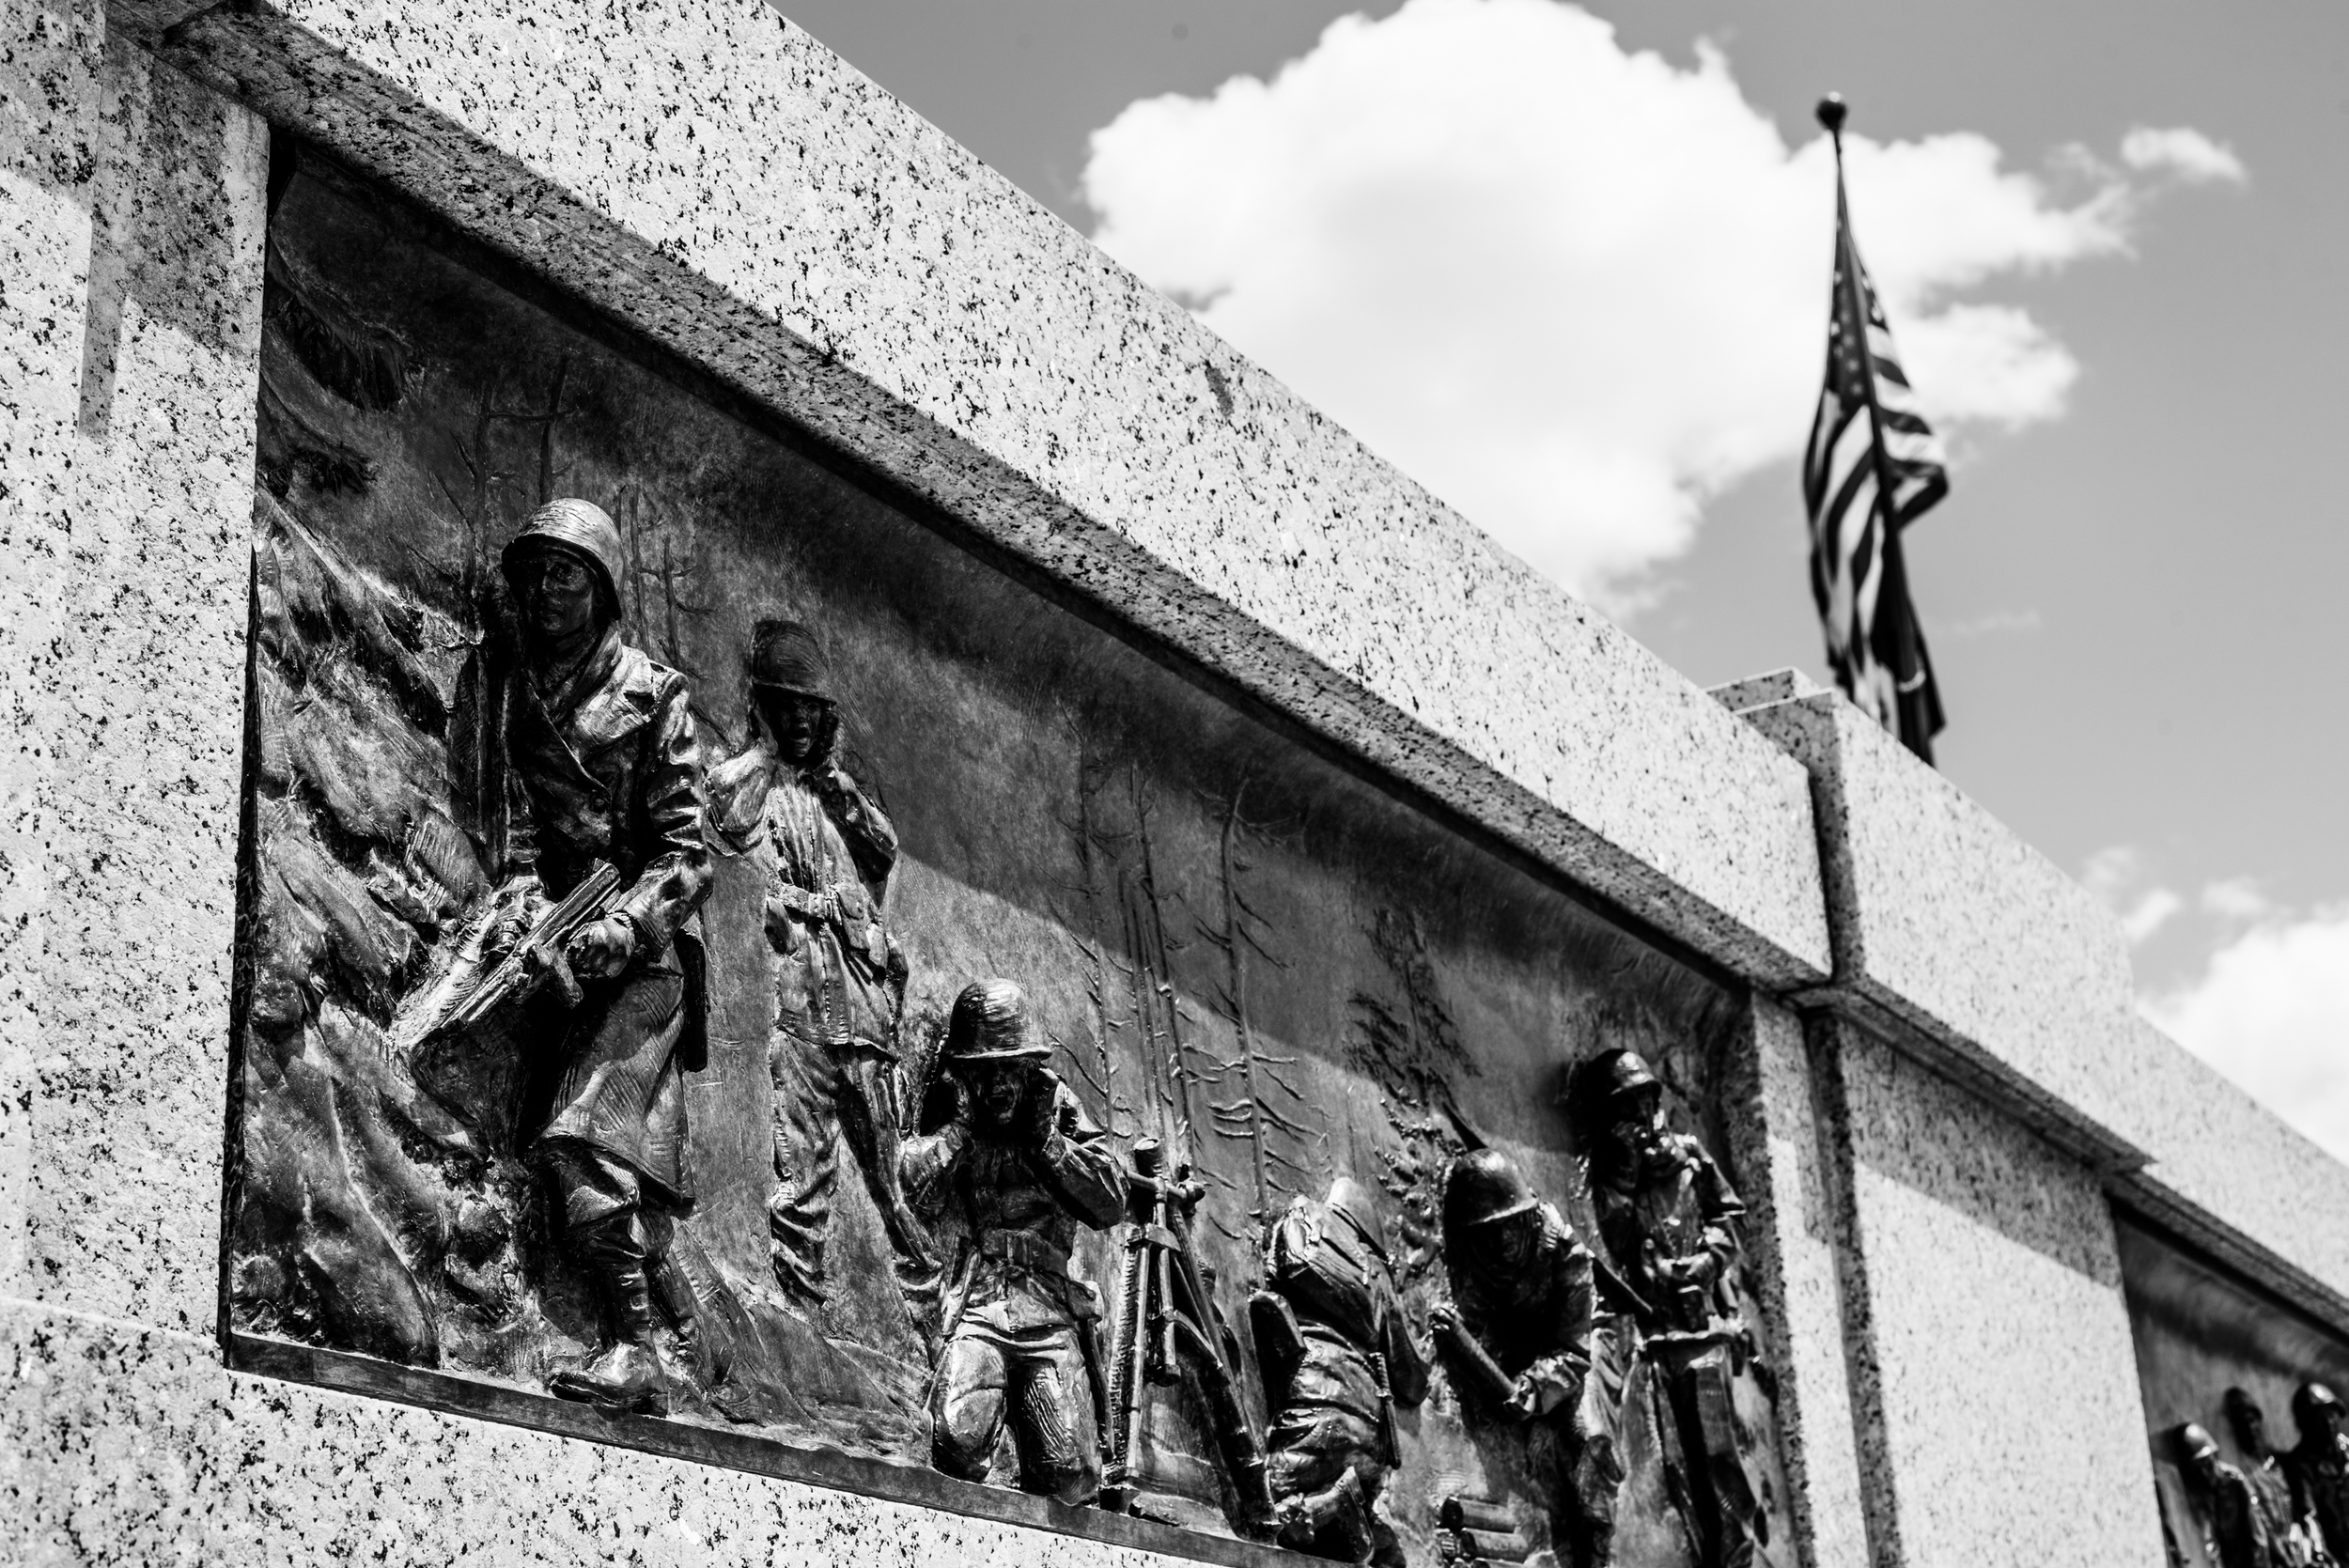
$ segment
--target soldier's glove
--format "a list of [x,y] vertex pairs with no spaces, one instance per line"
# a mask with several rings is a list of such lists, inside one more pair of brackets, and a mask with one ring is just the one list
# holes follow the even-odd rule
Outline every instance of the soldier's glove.
[[535,872],[526,872],[501,884],[493,896],[493,909],[484,946],[486,955],[501,957],[510,953],[525,939],[548,906],[548,900]]
[[574,934],[566,949],[565,956],[577,973],[594,979],[610,978],[621,974],[636,953],[637,934],[633,923],[621,915],[613,915],[590,924]]
[[1580,1377],[1570,1366],[1547,1360],[1538,1362],[1517,1379],[1515,1389],[1507,1403],[1508,1408],[1520,1419],[1530,1421],[1546,1417],[1562,1406],[1571,1404],[1580,1390]]
[[1030,1081],[1024,1109],[1026,1113],[1022,1128],[1024,1141],[1037,1149],[1047,1148],[1052,1136],[1059,1128],[1058,1079],[1047,1070],[1039,1070]]

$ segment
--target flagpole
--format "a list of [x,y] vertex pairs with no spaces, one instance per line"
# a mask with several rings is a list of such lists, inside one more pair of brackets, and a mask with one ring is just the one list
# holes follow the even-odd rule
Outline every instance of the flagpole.
[[1838,225],[1836,269],[1846,295],[1847,316],[1863,334],[1858,347],[1860,374],[1874,432],[1872,461],[1876,473],[1875,507],[1879,532],[1877,551],[1880,563],[1879,606],[1889,599],[1899,606],[1907,636],[1901,639],[1903,658],[1892,660],[1894,723],[1899,739],[1929,766],[1933,763],[1932,737],[1920,726],[1913,736],[1902,703],[1921,664],[1916,650],[1913,607],[1908,597],[1899,522],[1893,513],[1894,489],[1883,442],[1883,416],[1877,395],[1872,346],[1866,339],[1868,318],[1860,300],[1857,265],[1846,265],[1845,248],[1852,245],[1845,184],[1842,132],[1848,116],[1848,105],[1839,93],[1829,92],[1815,106],[1816,118],[1830,135],[1836,162]]

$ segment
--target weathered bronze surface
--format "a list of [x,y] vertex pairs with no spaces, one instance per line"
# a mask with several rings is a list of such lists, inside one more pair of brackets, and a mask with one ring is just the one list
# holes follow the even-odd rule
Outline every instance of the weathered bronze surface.
[[[848,476],[853,462],[723,411],[626,342],[520,298],[423,223],[309,158],[272,190],[256,551],[251,823],[241,907],[241,1129],[226,1281],[240,1355],[337,1378],[380,1364],[383,1389],[480,1387],[501,1413],[544,1406],[548,1424],[766,1468],[773,1443],[834,1452],[796,1471],[936,1504],[984,1482],[1058,1519],[1071,1504],[1351,1560],[1636,1562],[1793,1561],[1763,1319],[1742,1257],[1719,1085],[1748,1028],[1743,1000],[1094,623],[1003,574]],[[1580,1116],[1593,1061],[1650,1063],[1641,1125]],[[1540,1332],[1506,1317],[1494,1259],[1539,1262]],[[1488,1178],[1512,1214],[1463,1217]]]
[[[2123,1215],[2116,1230],[2151,1436],[2159,1508],[2174,1559],[2188,1568],[2303,1568],[2341,1561],[2349,1538],[2349,1448],[2333,1386],[2349,1372],[2349,1348],[2325,1328],[2151,1225]],[[2280,1443],[2270,1425],[2270,1410],[2290,1410],[2293,1440]]]

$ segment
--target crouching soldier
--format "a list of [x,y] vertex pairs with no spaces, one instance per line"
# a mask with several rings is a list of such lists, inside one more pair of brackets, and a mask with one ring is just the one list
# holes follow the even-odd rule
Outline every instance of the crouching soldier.
[[1271,1411],[1269,1475],[1280,1545],[1335,1560],[1402,1568],[1403,1556],[1381,1495],[1389,1474],[1400,1462],[1393,1407],[1417,1407],[1427,1393],[1429,1369],[1402,1312],[1370,1190],[1341,1176],[1322,1202],[1298,1197],[1266,1237],[1265,1287],[1251,1299],[1251,1322]]
[[829,664],[814,636],[795,622],[759,622],[749,662],[754,736],[749,748],[710,772],[709,813],[713,842],[725,854],[759,851],[768,877],[764,929],[780,961],[769,1054],[774,1097],[773,1160],[776,1183],[768,1210],[770,1260],[777,1284],[803,1314],[813,1316],[828,1298],[825,1255],[834,1212],[844,1133],[894,1254],[900,1280],[918,1318],[927,1318],[937,1289],[925,1238],[899,1185],[898,1117],[893,1089],[906,969],[880,914],[898,844],[885,813],[842,768],[836,754],[838,714]]
[[1594,1260],[1557,1208],[1539,1198],[1515,1165],[1495,1150],[1468,1153],[1455,1162],[1447,1178],[1441,1220],[1450,1299],[1429,1314],[1470,1421],[1521,1429],[1527,1469],[1547,1509],[1559,1559],[1587,1568],[1611,1563],[1613,1500],[1623,1471],[1611,1444],[1591,1442],[1588,1403],[1604,1395],[1592,1382]]
[[1034,1032],[1021,987],[998,978],[968,985],[954,1002],[941,1060],[956,1108],[939,1132],[906,1140],[901,1153],[905,1188],[916,1209],[960,1233],[943,1299],[942,1345],[931,1382],[932,1465],[946,1475],[982,1482],[1007,1424],[1014,1441],[1021,1488],[1078,1505],[1098,1493],[1099,1369],[1092,1360],[1099,1307],[1091,1284],[1072,1275],[1070,1250],[1080,1226],[1105,1231],[1124,1216],[1123,1184],[1113,1151],[1072,1094],[1045,1064],[1050,1049]]
[[689,1349],[694,1343],[692,1296],[664,1266],[675,1214],[686,1206],[684,1072],[704,1066],[702,959],[695,911],[708,889],[697,750],[684,678],[620,640],[615,577],[621,544],[612,520],[587,502],[563,499],[540,509],[503,552],[501,565],[520,616],[520,648],[474,666],[462,685],[475,695],[458,714],[459,794],[517,929],[578,887],[600,860],[619,873],[617,901],[570,938],[564,957],[578,996],[552,1040],[523,1043],[540,1072],[535,1097],[546,1111],[530,1151],[551,1179],[568,1245],[601,1285],[611,1323],[608,1342],[585,1365],[556,1371],[548,1383],[553,1394],[624,1408],[666,1411],[667,1383],[653,1345],[656,1286]]

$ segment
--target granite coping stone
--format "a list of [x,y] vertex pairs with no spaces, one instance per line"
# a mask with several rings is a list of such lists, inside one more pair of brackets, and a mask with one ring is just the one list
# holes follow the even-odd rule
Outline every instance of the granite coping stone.
[[1815,690],[1772,701],[1772,677],[1760,677],[1720,696],[1725,705],[1752,695],[1740,716],[1803,763],[1812,774],[1834,957],[1832,983],[1801,1000],[1847,1014],[1973,1090],[2000,1102],[2084,1159],[2113,1170],[2141,1165],[2148,1156],[2124,1133],[2126,1074],[2138,1053],[2128,1029],[2134,1015],[2128,953],[2118,924],[2095,897],[1903,747],[1840,693]]
[[2132,1017],[2130,1033],[2137,1048],[2124,1095],[2114,1095],[2115,1125],[2154,1157],[2145,1168],[2123,1174],[2112,1185],[2118,1200],[2349,1336],[2349,1167],[2295,1130],[2210,1064],[2177,1044],[2148,1020]]
[[[1536,575],[950,140],[756,0],[563,1],[441,8],[277,0],[196,11],[160,33],[164,56],[401,191],[458,228],[851,460],[945,527],[1094,604],[1123,624],[1666,937],[1768,988],[1814,984],[1829,967],[1815,839],[1802,771],[1607,620]],[[148,31],[180,8],[144,4],[124,16]]]

